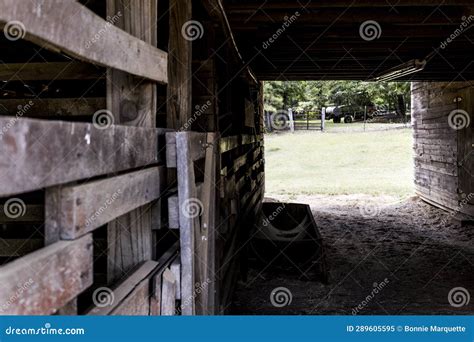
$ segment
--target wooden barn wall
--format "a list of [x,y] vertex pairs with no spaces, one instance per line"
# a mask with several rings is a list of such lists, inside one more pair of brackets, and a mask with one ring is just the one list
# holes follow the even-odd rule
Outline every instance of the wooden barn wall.
[[472,120],[473,110],[473,87],[472,82],[412,82],[412,119],[414,138],[415,183],[417,193],[426,201],[448,210],[457,211],[472,215],[474,213],[473,206],[474,188],[471,183],[474,175],[472,150],[473,138]]

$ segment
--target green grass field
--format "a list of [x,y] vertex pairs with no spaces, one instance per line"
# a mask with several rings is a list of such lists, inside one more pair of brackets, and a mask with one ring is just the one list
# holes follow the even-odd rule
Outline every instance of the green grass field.
[[[342,131],[334,130],[324,133],[316,131],[299,131],[291,133],[266,134],[265,139],[265,147],[266,195],[278,194],[285,195],[297,195],[326,194],[331,195],[352,194],[391,195],[403,197],[413,194],[413,178],[412,133],[410,128],[391,130],[362,132],[359,125],[351,127],[356,131],[346,131],[350,125],[340,125]],[[391,124],[377,124],[378,128],[388,128]]]

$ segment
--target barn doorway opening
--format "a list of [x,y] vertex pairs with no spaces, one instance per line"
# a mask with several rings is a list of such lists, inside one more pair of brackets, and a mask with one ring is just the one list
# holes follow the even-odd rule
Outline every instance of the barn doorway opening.
[[[465,256],[472,252],[466,243],[472,235],[467,227],[463,227],[458,217],[425,203],[415,194],[415,171],[414,132],[411,125],[410,96],[410,83],[377,84],[372,83],[331,81],[324,82],[270,82],[265,85],[266,127],[269,128],[265,137],[265,200],[277,208],[293,203],[309,206],[324,247],[324,260],[313,260],[314,265],[324,263],[327,275],[312,272],[307,263],[296,260],[291,251],[292,243],[282,247],[274,238],[273,257],[262,263],[262,258],[252,249],[248,254],[248,267],[243,271],[246,275],[237,287],[232,312],[238,314],[413,314],[452,313],[458,309],[451,305],[448,296],[451,290],[466,282],[465,270],[473,268]],[[274,210],[263,219],[266,227],[282,213]],[[289,103],[285,110],[277,110],[277,104]],[[278,258],[274,249],[279,249]]]

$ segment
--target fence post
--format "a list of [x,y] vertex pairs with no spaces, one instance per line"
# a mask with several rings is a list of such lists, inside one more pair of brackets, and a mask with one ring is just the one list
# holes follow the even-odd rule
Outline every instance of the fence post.
[[323,107],[321,110],[321,131],[324,131],[325,127],[325,119],[326,111],[326,107]]
[[290,128],[291,132],[294,132],[294,121],[292,109],[293,108],[289,108],[288,110],[289,120]]

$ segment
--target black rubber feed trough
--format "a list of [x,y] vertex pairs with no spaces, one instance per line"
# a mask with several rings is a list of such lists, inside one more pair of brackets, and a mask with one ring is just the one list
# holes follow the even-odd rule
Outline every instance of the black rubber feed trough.
[[252,252],[260,262],[266,266],[283,270],[293,270],[309,278],[316,278],[326,283],[328,279],[324,248],[321,237],[309,205],[293,203],[264,202],[262,208],[262,215],[259,220],[259,224],[252,240]]

